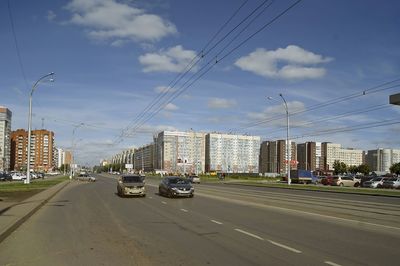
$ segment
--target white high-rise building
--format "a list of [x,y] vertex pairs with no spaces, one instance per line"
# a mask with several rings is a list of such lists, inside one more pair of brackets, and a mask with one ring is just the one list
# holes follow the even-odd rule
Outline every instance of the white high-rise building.
[[10,164],[11,144],[11,125],[12,113],[8,108],[1,106],[0,107],[0,171],[6,171],[10,170]]
[[211,172],[215,171],[219,172],[234,173],[258,173],[259,169],[259,160],[261,137],[257,136],[237,135],[217,133],[210,133],[206,135],[206,171]]
[[388,173],[390,172],[390,168],[393,164],[398,163],[400,162],[400,149],[378,149],[374,150],[368,150],[366,157],[366,162],[369,166],[371,171],[387,172]]
[[64,163],[65,165],[65,153],[63,149],[61,148],[57,148],[57,168],[60,168]]
[[190,131],[185,132],[175,131],[163,131],[154,136],[154,142],[155,146],[154,149],[155,155],[154,169],[161,170],[171,173],[175,173],[184,174],[182,173],[195,174],[204,173],[205,169],[205,133]]
[[321,150],[322,158],[324,161],[324,170],[328,171],[333,170],[333,165],[336,160],[344,163],[348,166],[358,166],[364,163],[363,162],[364,152],[361,150],[349,148],[342,148],[340,144],[331,143],[327,142],[323,142],[321,146]]

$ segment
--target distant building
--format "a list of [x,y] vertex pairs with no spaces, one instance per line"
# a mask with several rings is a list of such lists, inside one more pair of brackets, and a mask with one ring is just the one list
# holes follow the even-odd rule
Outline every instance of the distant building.
[[162,170],[169,173],[175,173],[179,174],[188,173],[201,173],[205,172],[205,133],[192,131],[185,132],[175,131],[163,131],[154,136],[154,169]]
[[[54,167],[53,162],[53,153],[54,133],[50,131],[42,129],[43,130],[31,130],[31,156],[30,167],[35,171],[49,171]],[[28,132],[23,129],[19,129],[12,132],[11,135],[11,170],[22,170],[26,169],[27,165],[27,156],[28,136]]]
[[238,135],[218,133],[210,133],[206,135],[206,145],[205,164],[207,172],[245,173],[259,173],[259,159],[261,138],[257,136]]
[[379,148],[381,149],[372,150],[368,150],[367,154],[366,155],[366,163],[370,168],[371,171],[384,172],[388,173],[390,172],[390,168],[393,164],[398,163],[400,162],[400,149],[383,149]]
[[358,166],[364,163],[364,152],[361,150],[350,148],[341,148],[341,144],[337,144],[328,142],[323,142],[321,146],[321,153],[323,161],[323,166],[324,164],[323,170],[330,171],[334,170],[333,165],[335,161],[339,161],[344,163],[348,166]]
[[321,142],[304,142],[306,143],[297,144],[297,153],[298,169],[309,170],[314,171],[323,169],[322,151],[322,147]]
[[[286,140],[278,140],[274,141],[265,141],[261,143],[260,150],[260,173],[277,173],[282,174],[287,173],[287,155]],[[297,169],[297,148],[295,142],[291,141],[290,143],[291,149],[291,169]]]
[[11,127],[12,113],[8,108],[1,106],[0,107],[0,171],[6,171],[10,170],[11,152]]
[[149,172],[154,170],[154,143],[152,143],[135,149],[134,154],[134,169],[138,172]]

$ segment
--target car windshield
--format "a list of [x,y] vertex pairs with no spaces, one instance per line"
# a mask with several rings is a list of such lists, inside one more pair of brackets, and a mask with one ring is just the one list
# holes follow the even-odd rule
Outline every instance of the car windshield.
[[144,178],[145,177],[139,176],[125,176],[121,178],[124,183],[138,183],[143,182]]
[[173,178],[175,179],[170,179],[169,183],[172,184],[189,184],[189,181],[181,178]]

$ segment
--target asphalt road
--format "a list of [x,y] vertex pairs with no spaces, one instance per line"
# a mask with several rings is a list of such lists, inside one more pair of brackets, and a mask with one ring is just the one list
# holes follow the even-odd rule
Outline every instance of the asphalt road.
[[147,179],[147,198],[121,198],[116,195],[116,182],[111,176],[99,177],[95,183],[74,182],[69,185],[6,239],[0,245],[0,265],[279,265],[398,265],[400,237],[400,199],[354,195],[345,196],[329,193],[301,192],[289,190],[272,190],[264,188],[241,187],[226,185],[195,185],[195,197],[170,199],[157,195],[157,180]]

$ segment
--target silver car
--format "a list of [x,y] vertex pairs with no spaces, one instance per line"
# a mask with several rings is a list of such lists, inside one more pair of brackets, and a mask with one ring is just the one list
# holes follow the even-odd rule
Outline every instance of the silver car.
[[386,180],[384,177],[375,177],[371,179],[367,181],[366,180],[363,184],[363,187],[374,188],[378,188],[382,187],[383,182]]
[[144,176],[136,175],[123,175],[118,179],[117,186],[117,191],[118,195],[122,197],[125,196],[140,196],[145,197],[146,195],[145,182],[145,178]]

